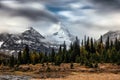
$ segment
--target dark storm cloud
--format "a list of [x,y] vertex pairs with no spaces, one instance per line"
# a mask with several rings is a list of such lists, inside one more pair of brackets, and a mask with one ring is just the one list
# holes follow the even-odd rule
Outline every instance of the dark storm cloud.
[[51,14],[48,12],[43,10],[39,10],[25,9],[18,9],[20,10],[16,10],[16,13],[12,15],[15,16],[21,16],[26,17],[30,19],[35,21],[40,20],[40,21],[43,20],[48,20],[54,22],[58,22],[58,21],[57,17],[52,14]]
[[68,4],[72,2],[77,2],[81,0],[74,0],[76,1],[72,0],[13,0],[19,2],[19,3],[23,3],[36,2],[49,4],[59,6],[57,5],[65,6],[60,4]]
[[108,11],[116,11],[120,10],[120,0],[91,0],[91,2],[93,2],[96,8],[97,6],[100,10],[100,8],[105,11],[105,10]]
[[[29,3],[29,2],[41,2],[42,0],[11,0],[11,1],[16,1],[20,3]],[[1,0],[2,1],[2,0]],[[44,1],[44,0],[43,0]]]
[[7,10],[8,8],[0,2],[0,10]]
[[[12,16],[15,17],[17,16],[27,18],[33,21],[42,21],[40,20],[55,22],[55,23],[58,22],[58,19],[55,14],[52,13],[44,9],[40,10],[28,8],[12,8],[6,5],[9,5],[7,4],[2,4],[0,1],[0,11],[4,11],[5,13],[9,13],[12,18]],[[24,2],[24,3],[29,1],[27,0],[22,0],[19,2]],[[22,3],[17,3],[20,4]]]

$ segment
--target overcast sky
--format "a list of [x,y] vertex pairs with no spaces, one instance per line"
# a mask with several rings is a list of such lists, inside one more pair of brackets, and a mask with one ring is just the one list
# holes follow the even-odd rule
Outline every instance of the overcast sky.
[[120,4],[120,0],[0,0],[0,32],[13,32],[11,33],[21,32],[31,26],[36,28],[41,34],[46,35],[51,33],[52,32],[57,31],[60,22],[65,25],[64,27],[68,28],[71,32],[71,33],[80,37],[81,39],[85,35],[91,36],[97,39],[99,38],[99,36],[105,33],[110,30],[119,30],[120,28]]

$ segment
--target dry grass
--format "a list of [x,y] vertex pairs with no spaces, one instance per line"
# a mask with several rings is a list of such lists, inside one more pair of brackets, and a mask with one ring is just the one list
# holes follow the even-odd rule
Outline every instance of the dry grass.
[[[98,75],[97,73],[80,73],[81,72],[74,73],[64,78],[60,78],[58,79],[57,77],[56,79],[49,78],[49,79],[44,79],[44,80],[120,80],[120,74],[113,74],[113,73],[99,73]],[[40,79],[36,79],[36,80],[40,80]],[[34,78],[33,80],[35,80]],[[41,80],[42,80],[42,79]]]
[[[31,65],[23,65],[19,66],[18,71],[16,71],[7,67],[2,66],[1,68],[0,66],[0,74],[2,75],[6,75],[6,74],[11,75],[30,76],[34,78],[31,80],[120,80],[120,66],[109,64],[99,64],[99,67],[97,68],[87,68],[84,66],[80,66],[79,64],[75,63],[74,64],[74,69],[70,69],[70,64],[61,64],[61,66],[55,66],[50,63],[48,64],[50,65],[46,65],[46,63],[43,67],[42,64],[38,64],[34,65],[30,64]],[[47,69],[49,66],[50,70],[48,72]],[[4,72],[3,70],[4,68]]]

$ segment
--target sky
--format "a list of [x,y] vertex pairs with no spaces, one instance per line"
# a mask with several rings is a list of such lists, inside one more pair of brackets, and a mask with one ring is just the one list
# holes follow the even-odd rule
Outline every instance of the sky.
[[120,6],[120,0],[0,0],[0,32],[4,32],[17,33],[23,32],[25,30],[29,27],[33,27],[41,33],[41,34],[46,35],[51,34],[58,30],[59,26],[60,23],[64,25],[65,26],[61,26],[64,27],[68,28],[70,32],[74,35],[80,37],[78,38],[82,39],[84,35],[90,36],[95,38],[96,39],[97,39],[102,35],[107,32],[113,30],[120,30]]

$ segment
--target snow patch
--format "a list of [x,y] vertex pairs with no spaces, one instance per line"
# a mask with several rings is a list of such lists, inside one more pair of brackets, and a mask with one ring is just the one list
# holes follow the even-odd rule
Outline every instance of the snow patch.
[[0,42],[0,47],[1,47],[4,42]]

